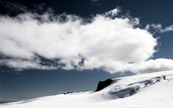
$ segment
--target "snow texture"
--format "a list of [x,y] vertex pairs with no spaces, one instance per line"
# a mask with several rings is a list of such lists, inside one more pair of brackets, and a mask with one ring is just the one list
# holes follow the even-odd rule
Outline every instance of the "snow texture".
[[10,103],[6,104],[2,104],[1,103],[0,108],[173,108],[173,91],[172,93],[173,87],[173,71],[165,71],[161,72],[151,73],[146,74],[142,74],[133,76],[123,77],[116,79],[111,79],[113,80],[112,84],[101,90],[96,92],[92,92],[92,91],[76,93],[64,94],[59,94],[59,95],[43,97],[34,99],[17,102]]

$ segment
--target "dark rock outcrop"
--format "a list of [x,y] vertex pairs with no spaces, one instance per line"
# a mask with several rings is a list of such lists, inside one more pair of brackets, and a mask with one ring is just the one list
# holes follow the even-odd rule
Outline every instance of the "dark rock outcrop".
[[99,81],[99,83],[98,83],[96,91],[99,91],[110,85],[113,81],[111,78],[109,79],[108,79],[104,81]]

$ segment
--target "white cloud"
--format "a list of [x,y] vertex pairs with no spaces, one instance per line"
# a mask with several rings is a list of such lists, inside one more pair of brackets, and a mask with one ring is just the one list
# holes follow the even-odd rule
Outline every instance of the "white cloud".
[[[0,16],[0,54],[10,57],[12,59],[4,59],[0,61],[0,65],[6,65],[10,67],[22,69],[30,68],[43,69],[56,69],[60,68],[68,70],[71,69],[77,69],[81,70],[88,69],[96,69],[101,68],[111,73],[128,71],[139,72],[148,72],[152,70],[167,69],[171,69],[172,64],[172,60],[168,60],[164,59],[160,60],[149,60],[155,52],[155,47],[157,44],[157,40],[145,29],[138,28],[139,23],[139,19],[135,18],[130,18],[114,17],[118,14],[118,9],[114,9],[114,10],[107,12],[104,14],[99,14],[93,17],[90,22],[86,22],[81,18],[77,16],[71,15],[65,15],[53,16],[47,13],[43,15],[39,15],[30,13],[21,14],[16,17]],[[41,65],[42,60],[38,56],[38,55],[47,59],[53,61],[53,63],[48,65]],[[167,62],[169,63],[167,66]]]
[[128,69],[133,71],[131,72],[139,73],[154,72],[160,71],[171,70],[173,69],[173,61],[172,59],[158,58],[160,59],[153,60],[151,59],[147,61],[136,64],[133,65],[129,67],[131,69]]
[[150,30],[153,29],[155,33],[156,32],[160,32],[162,28],[162,25],[160,24],[147,24],[145,28],[146,30]]
[[109,16],[109,15],[114,16],[116,16],[120,10],[117,8],[114,9],[109,11],[105,13],[105,14]]
[[4,60],[0,60],[0,64],[4,64],[8,65],[8,66],[13,68],[17,68],[17,70],[26,69],[32,69],[30,68],[41,69],[48,70],[57,69],[57,67],[52,66],[48,66],[40,65],[40,61],[36,60],[32,61],[33,60],[27,60],[13,59],[6,59]]
[[165,27],[165,29],[161,29],[162,34],[164,32],[166,32],[173,31],[173,25],[169,25],[171,26]]
[[147,30],[153,30],[154,34],[155,32],[159,33],[158,32],[162,33],[166,32],[173,31],[173,25],[168,26],[164,28],[163,28],[161,24],[146,24],[148,25],[144,28]]

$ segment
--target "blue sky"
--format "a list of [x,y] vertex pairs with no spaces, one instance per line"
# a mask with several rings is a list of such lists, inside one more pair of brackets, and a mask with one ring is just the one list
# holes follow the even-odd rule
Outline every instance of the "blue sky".
[[[171,0],[144,0],[146,1],[133,0],[129,1],[125,0],[99,0],[95,1],[87,0],[77,0],[73,1],[63,0],[41,0],[43,1],[37,0],[0,0],[0,9],[1,15],[0,20],[1,26],[0,34],[1,38],[0,57],[0,101],[11,101],[20,99],[24,99],[72,91],[95,90],[97,82],[112,77],[117,77],[139,73],[159,71],[172,69],[172,56],[173,52],[172,50],[173,30],[171,25],[173,25],[173,9]],[[64,44],[61,46],[55,42],[55,46],[49,47],[56,38],[57,36],[65,40],[67,35],[62,33],[63,37],[59,36],[60,32],[55,35],[57,30],[61,30],[69,33],[72,38],[67,38],[67,41],[57,41]],[[110,37],[114,41],[109,45],[111,41],[106,39],[108,34],[108,37],[110,32],[118,37]],[[54,19],[62,15],[62,21]],[[115,32],[110,29],[115,26],[118,30]],[[129,29],[133,32],[127,33],[123,29]],[[54,25],[50,25],[55,23],[55,27],[60,27],[54,32]],[[69,27],[64,18],[64,17],[69,20]],[[118,47],[113,43],[121,41],[120,42]],[[82,28],[86,23],[85,29],[75,29],[78,28]],[[132,42],[135,46],[130,46],[129,42]],[[100,28],[104,23],[107,27]],[[94,34],[93,33],[100,35],[93,38]],[[80,40],[74,46],[73,42]],[[43,34],[43,38],[36,37]],[[124,34],[121,36],[117,35],[116,33]],[[80,24],[81,19],[85,24]],[[26,34],[32,30],[31,34]],[[21,38],[21,36],[26,36],[26,38]],[[129,66],[129,64],[134,64],[134,66]],[[117,9],[118,13],[113,11]],[[60,23],[64,24],[63,26],[59,25]],[[101,44],[96,42],[100,40]],[[41,27],[38,23],[43,24]],[[146,30],[147,24],[149,28]],[[142,61],[142,65],[138,63]],[[136,28],[140,29],[138,32]],[[124,20],[125,17],[128,21]],[[86,60],[88,62],[84,64]],[[74,16],[77,17],[75,20]]]

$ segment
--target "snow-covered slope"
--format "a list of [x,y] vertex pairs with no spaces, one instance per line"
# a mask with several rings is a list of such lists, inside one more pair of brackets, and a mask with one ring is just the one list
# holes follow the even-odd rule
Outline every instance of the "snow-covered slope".
[[79,93],[63,94],[53,96],[49,96],[30,100],[6,104],[2,104],[1,103],[0,108],[173,108],[173,71],[165,71],[161,72],[158,72],[154,73],[137,75],[133,76],[119,78],[117,79],[113,79],[113,80],[112,84],[105,88],[97,92],[83,92]]

